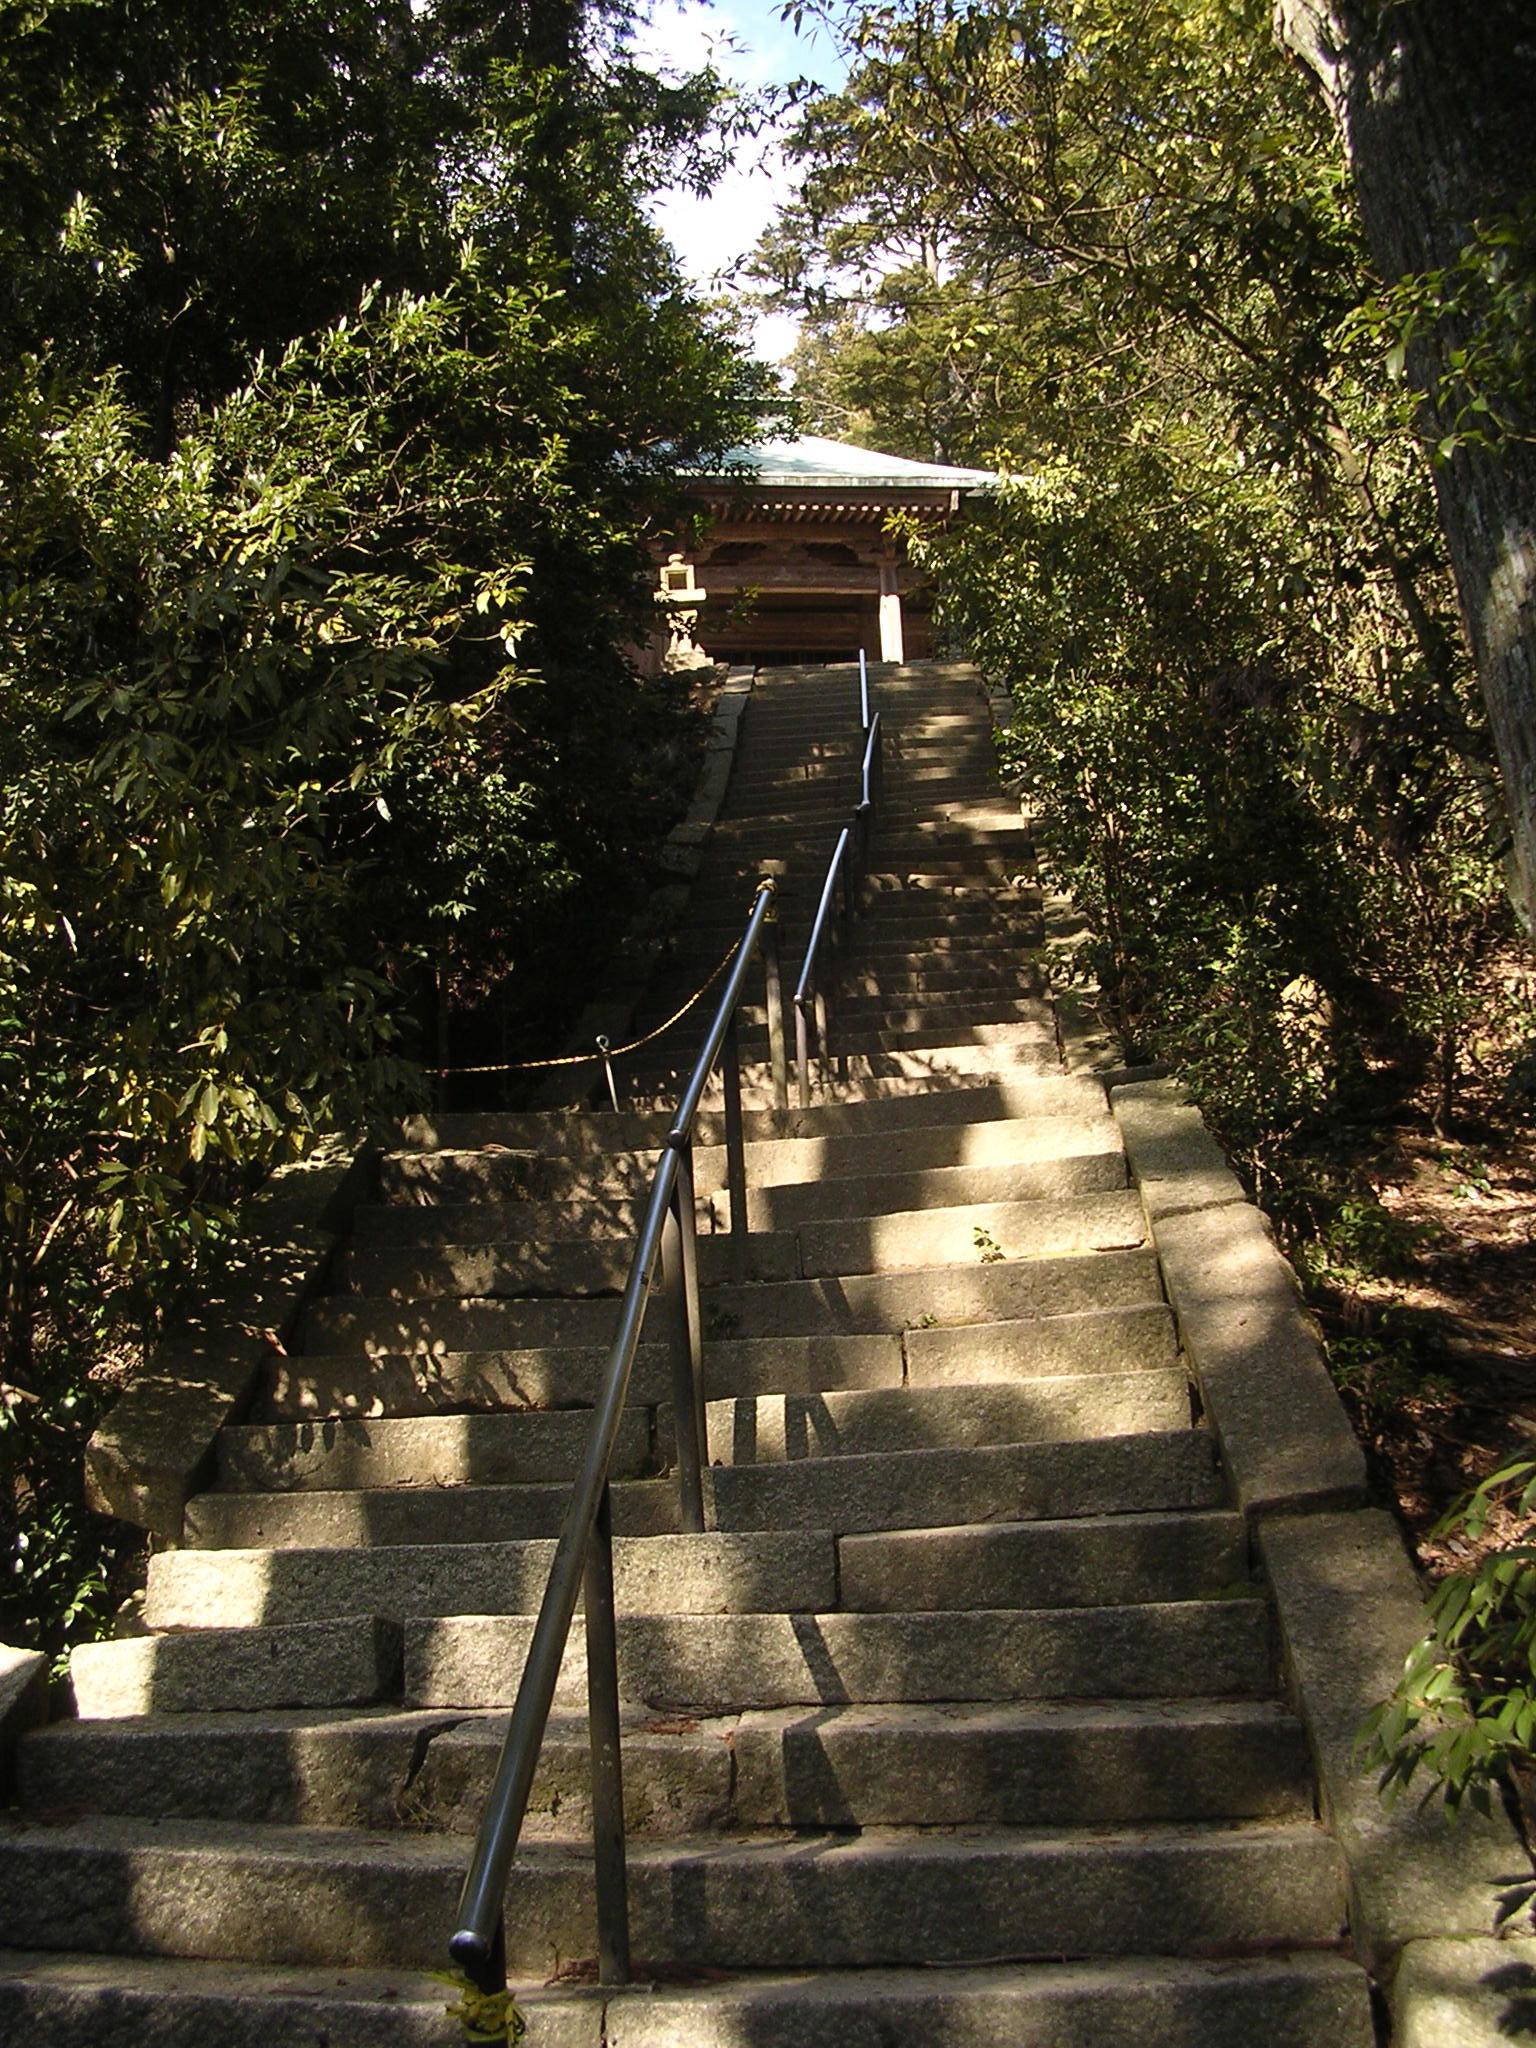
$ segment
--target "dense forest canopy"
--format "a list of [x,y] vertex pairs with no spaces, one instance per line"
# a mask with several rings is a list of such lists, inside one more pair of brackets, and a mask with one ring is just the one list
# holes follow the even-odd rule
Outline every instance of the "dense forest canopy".
[[1127,1041],[1175,1057],[1206,1092],[1256,1171],[1340,1104],[1433,1081],[1435,1114],[1450,1117],[1461,1075],[1498,1038],[1510,924],[1499,886],[1506,839],[1494,757],[1437,521],[1431,473],[1327,108],[1276,42],[1263,0],[1037,0],[1025,5],[904,3],[840,16],[852,64],[844,89],[809,102],[793,138],[803,187],[756,259],[765,288],[807,315],[795,388],[817,424],[914,455],[993,464],[1010,477],[991,508],[932,549],[951,632],[1015,686],[1017,764],[1049,812],[1056,858],[1099,928],[1101,977]]
[[661,814],[678,715],[619,652],[649,605],[642,534],[668,500],[673,465],[751,436],[763,390],[725,323],[689,296],[643,205],[659,181],[708,182],[733,116],[713,75],[667,84],[629,60],[629,9],[597,0],[383,0],[0,0],[0,1009],[0,1438],[17,1537],[14,1633],[101,1596],[71,1474],[101,1389],[87,1363],[131,1358],[172,1281],[246,1175],[409,1098],[437,998],[539,982],[602,917]]

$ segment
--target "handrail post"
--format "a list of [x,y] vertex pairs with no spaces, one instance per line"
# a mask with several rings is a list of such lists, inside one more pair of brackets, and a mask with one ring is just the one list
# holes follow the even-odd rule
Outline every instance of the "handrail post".
[[734,1012],[724,1042],[722,1065],[724,1097],[727,1180],[730,1209],[731,1268],[733,1281],[740,1285],[747,1280],[748,1255],[748,1221],[738,1022]]
[[788,1081],[784,1021],[778,912],[776,898],[770,905],[761,929],[768,1034],[774,1105],[779,1111],[788,1109]]
[[[705,1528],[702,1483],[702,1446],[699,1426],[698,1379],[699,1323],[697,1309],[696,1246],[693,1240],[693,1183],[690,1148],[678,1148],[679,1171],[662,1234],[662,1289],[671,1358],[671,1377],[680,1497],[681,1527],[684,1533],[702,1533]],[[688,1268],[694,1264],[693,1286],[690,1291]],[[683,1170],[685,1149],[689,1149],[686,1174]]]
[[620,1728],[611,1490],[605,1479],[583,1568],[589,1726],[592,1772],[592,1816],[599,1955],[599,1983],[604,1986],[628,1984],[631,1973]]
[[865,649],[861,646],[859,654],[861,732],[867,734],[870,726],[870,709],[867,661]]
[[811,1096],[809,1062],[809,1029],[807,1013],[808,997],[798,992],[795,998],[795,1019],[797,1086],[798,1104],[803,1109],[811,1106]]

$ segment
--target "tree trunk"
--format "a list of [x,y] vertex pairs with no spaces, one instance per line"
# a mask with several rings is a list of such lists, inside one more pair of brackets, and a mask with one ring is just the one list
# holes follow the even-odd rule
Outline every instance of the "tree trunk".
[[[1365,233],[1384,282],[1454,264],[1477,220],[1511,210],[1536,188],[1532,125],[1536,103],[1536,21],[1529,0],[1276,0],[1276,34],[1313,72],[1323,89],[1351,165]],[[1462,445],[1434,469],[1439,506],[1468,635],[1482,684],[1500,764],[1511,834],[1510,894],[1526,928],[1536,931],[1536,442],[1527,416],[1523,438],[1503,437],[1493,446]],[[1433,446],[1451,430],[1435,402],[1449,353],[1463,337],[1445,321],[1422,331],[1408,349],[1408,374],[1427,398],[1422,429]]]

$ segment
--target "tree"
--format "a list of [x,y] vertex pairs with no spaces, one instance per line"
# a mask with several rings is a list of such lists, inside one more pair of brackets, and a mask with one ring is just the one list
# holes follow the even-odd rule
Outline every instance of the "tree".
[[1510,889],[1526,928],[1536,930],[1536,370],[1531,353],[1536,311],[1536,184],[1529,123],[1536,100],[1536,23],[1522,0],[1277,0],[1279,37],[1316,76],[1351,165],[1364,229],[1395,309],[1409,376],[1422,396],[1421,431],[1436,456],[1436,490],[1467,633],[1474,651],[1502,771],[1511,834]]
[[843,13],[848,83],[807,108],[793,142],[805,180],[760,257],[762,276],[816,323],[805,359],[812,406],[839,407],[875,440],[941,427],[955,450],[1013,473],[994,505],[924,551],[941,583],[941,622],[1016,690],[1018,761],[1050,818],[1056,855],[1097,924],[1101,978],[1126,1038],[1178,1059],[1238,1148],[1266,1171],[1372,1071],[1407,1089],[1433,1073],[1438,1117],[1449,1116],[1501,925],[1488,798],[1494,763],[1457,621],[1427,473],[1361,303],[1372,295],[1369,262],[1325,110],[1273,43],[1267,0],[908,0]]
[[714,82],[654,80],[625,58],[623,8],[241,0],[217,10],[186,0],[0,0],[0,331],[0,1318],[0,1454],[21,1572],[7,1622],[33,1637],[78,1604],[100,1542],[66,1480],[105,1391],[104,1359],[128,1365],[239,1192],[267,1166],[418,1098],[431,1021],[423,991],[542,993],[542,967],[598,940],[666,819],[653,765],[678,739],[680,707],[647,689],[622,651],[653,618],[644,533],[674,502],[673,468],[750,435],[764,385],[722,318],[690,298],[643,205],[658,175],[707,175]]

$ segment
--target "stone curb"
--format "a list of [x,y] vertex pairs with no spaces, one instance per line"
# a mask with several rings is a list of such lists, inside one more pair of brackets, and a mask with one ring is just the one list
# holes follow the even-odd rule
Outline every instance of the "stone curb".
[[1367,1484],[1363,1453],[1338,1399],[1293,1272],[1278,1250],[1263,1214],[1245,1200],[1241,1186],[1176,1080],[1163,1079],[1112,1088],[1110,1094],[1185,1348],[1218,1436],[1236,1502],[1247,1515],[1364,1502]]
[[22,1735],[47,1720],[49,1708],[47,1658],[40,1652],[0,1644],[0,1805],[12,1796],[15,1745]]
[[1423,1603],[1416,1576],[1391,1515],[1367,1505],[1364,1459],[1326,1370],[1319,1340],[1291,1269],[1178,1081],[1162,1078],[1108,1087],[1183,1342],[1218,1438],[1235,1497],[1249,1520],[1276,1606],[1289,1686],[1308,1731],[1324,1818],[1338,1841],[1348,1872],[1351,1934],[1361,1960],[1385,1986],[1396,2048],[1499,2048],[1513,2033],[1536,2032],[1536,1938],[1495,1939],[1502,1914],[1515,1912],[1530,1881],[1529,1855],[1506,1819],[1466,1813],[1453,1825],[1436,1802],[1422,1807],[1411,1793],[1389,1809],[1355,1755],[1356,1735],[1369,1710],[1390,1692],[1423,1626]]
[[[618,943],[602,982],[603,994],[582,1009],[561,1048],[562,1057],[593,1050],[599,1034],[613,1042],[627,1040],[657,962],[669,938],[684,917],[702,861],[704,844],[723,804],[754,679],[754,670],[738,668],[729,670],[716,701],[703,764],[688,811],[663,842],[656,861],[662,873],[677,878],[653,890]],[[537,1110],[585,1105],[601,1081],[601,1070],[584,1068],[558,1071],[530,1093],[529,1105]]]
[[85,1449],[86,1494],[93,1508],[140,1527],[171,1547],[181,1543],[184,1506],[210,1470],[214,1440],[224,1423],[237,1419],[261,1370],[292,1333],[305,1304],[324,1279],[332,1253],[358,1205],[371,1197],[377,1172],[377,1153],[367,1148],[353,1155],[298,1163],[278,1170],[241,1208],[242,1235],[114,1406]]
[[1391,1516],[1381,1509],[1266,1517],[1257,1525],[1257,1541],[1278,1611],[1290,1683],[1307,1724],[1324,1815],[1348,1862],[1353,1936],[1362,1961],[1380,1977],[1389,1978],[1406,1943],[1427,1937],[1491,1937],[1514,1886],[1529,1879],[1529,1859],[1502,1814],[1486,1820],[1469,1810],[1452,1825],[1436,1798],[1423,1806],[1414,1791],[1387,1807],[1378,1796],[1375,1772],[1361,1767],[1354,1748],[1364,1716],[1391,1690],[1424,1624],[1419,1586]]
[[1411,1940],[1403,1950],[1389,1996],[1394,2021],[1393,2048],[1508,2048],[1509,2041],[1536,2035],[1536,1939],[1525,1937],[1494,1940],[1486,1938]]

